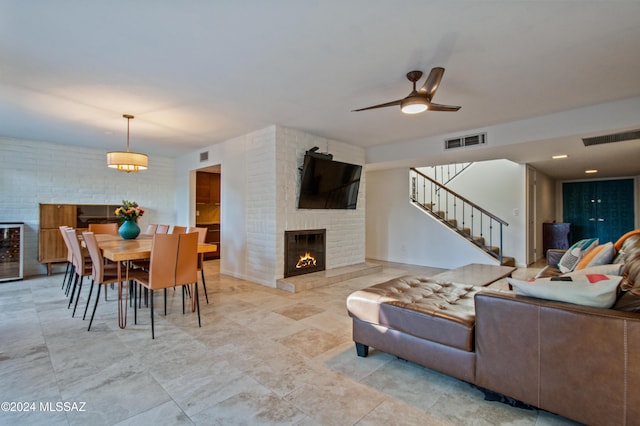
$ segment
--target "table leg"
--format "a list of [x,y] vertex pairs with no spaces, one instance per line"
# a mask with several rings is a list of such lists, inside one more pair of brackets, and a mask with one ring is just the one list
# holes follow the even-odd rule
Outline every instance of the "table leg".
[[125,276],[125,281],[122,280],[122,262],[118,262],[117,266],[118,284],[118,323],[120,328],[123,329],[126,327],[127,316],[128,302],[128,284],[125,285],[129,281],[128,277],[129,267],[128,262],[124,269],[126,269]]

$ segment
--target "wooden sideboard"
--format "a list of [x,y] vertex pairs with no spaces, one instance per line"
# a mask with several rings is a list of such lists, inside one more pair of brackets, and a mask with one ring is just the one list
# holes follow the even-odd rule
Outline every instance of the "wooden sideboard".
[[90,223],[100,223],[119,222],[113,213],[119,205],[95,205],[73,204],[39,204],[40,219],[38,261],[47,265],[47,274],[51,274],[52,263],[66,262],[67,258],[67,249],[62,238],[59,228],[61,226],[69,226],[75,228],[80,232],[87,229]]

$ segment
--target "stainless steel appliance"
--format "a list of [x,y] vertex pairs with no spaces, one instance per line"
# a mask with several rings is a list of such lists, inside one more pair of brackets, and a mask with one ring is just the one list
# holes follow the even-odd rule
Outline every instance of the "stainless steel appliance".
[[14,222],[12,223],[0,223],[0,282],[15,280],[23,279],[24,223],[19,222]]

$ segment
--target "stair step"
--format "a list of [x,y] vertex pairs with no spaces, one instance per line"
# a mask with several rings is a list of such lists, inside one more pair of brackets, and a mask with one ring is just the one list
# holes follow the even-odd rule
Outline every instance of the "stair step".
[[[501,248],[493,246],[486,246],[486,238],[481,236],[472,236],[472,230],[468,227],[458,227],[458,221],[455,219],[447,219],[445,211],[439,210],[433,210],[434,204],[428,203],[422,205],[429,210],[432,215],[445,222],[449,225],[467,238],[473,241],[482,248],[489,253],[492,253],[499,258]],[[506,256],[502,256],[501,264],[505,266],[511,266],[515,267],[515,258]]]
[[473,240],[480,244],[484,246],[486,242],[485,237],[475,236],[474,235]]
[[515,258],[506,256],[503,256],[501,265],[506,266],[510,266],[514,267],[516,266],[515,262]]

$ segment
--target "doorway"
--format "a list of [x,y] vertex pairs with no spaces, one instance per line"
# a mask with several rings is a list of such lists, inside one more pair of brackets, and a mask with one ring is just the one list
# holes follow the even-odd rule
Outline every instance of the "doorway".
[[611,180],[563,183],[563,221],[571,224],[571,243],[587,238],[599,238],[600,243],[614,242],[623,234],[634,229],[635,220],[634,213],[634,179],[617,179]]
[[205,260],[219,259],[221,251],[221,167],[218,165],[196,170],[195,210],[196,218],[196,226],[207,229],[207,236],[204,242],[216,244],[218,248],[217,251],[205,254]]

